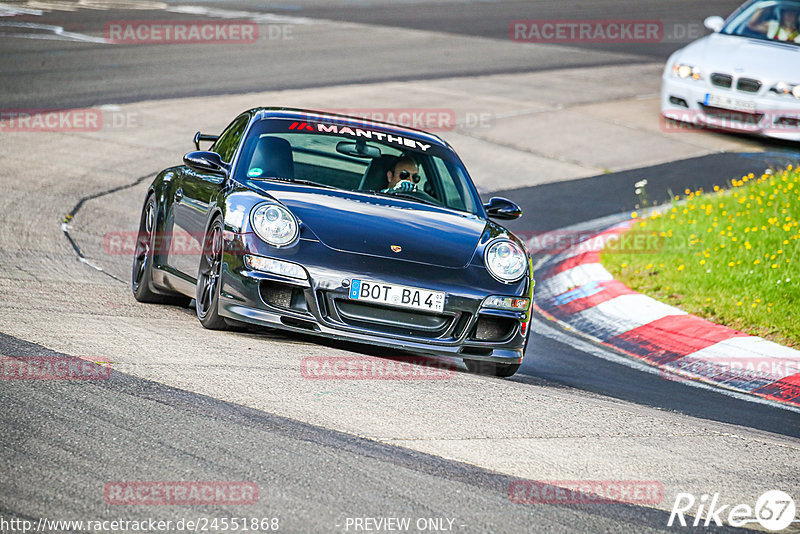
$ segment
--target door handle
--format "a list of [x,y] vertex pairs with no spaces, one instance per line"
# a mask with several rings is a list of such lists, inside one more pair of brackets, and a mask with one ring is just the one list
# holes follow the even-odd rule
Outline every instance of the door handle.
[[182,200],[183,196],[183,192],[182,188],[179,187],[175,192],[174,198],[175,200],[175,202],[179,202]]

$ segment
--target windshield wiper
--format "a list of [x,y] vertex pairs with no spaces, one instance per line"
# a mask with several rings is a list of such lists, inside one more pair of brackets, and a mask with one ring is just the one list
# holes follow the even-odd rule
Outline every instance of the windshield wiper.
[[332,189],[340,189],[340,188],[330,185],[312,181],[308,180],[282,177],[271,176],[273,177],[265,177],[249,178],[252,180],[256,180],[260,181],[267,180],[271,180],[280,181],[305,185],[316,187]]

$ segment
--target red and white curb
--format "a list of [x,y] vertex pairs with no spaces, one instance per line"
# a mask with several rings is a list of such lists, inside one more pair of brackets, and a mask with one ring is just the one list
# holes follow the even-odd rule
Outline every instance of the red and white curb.
[[[800,408],[800,352],[699,318],[634,291],[615,279],[600,263],[600,252],[606,244],[631,227],[632,220],[627,221],[590,233],[566,229],[535,236],[527,241],[530,253],[536,260],[536,289],[534,306],[541,314],[568,329],[657,368],[665,379],[696,381]],[[580,235],[581,241],[567,244],[562,250],[553,250],[552,243],[567,242],[563,235]]]

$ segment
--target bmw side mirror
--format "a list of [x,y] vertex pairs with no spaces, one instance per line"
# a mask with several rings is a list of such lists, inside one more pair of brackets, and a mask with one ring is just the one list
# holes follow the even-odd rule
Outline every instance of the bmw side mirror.
[[222,161],[220,155],[214,152],[204,151],[194,151],[186,154],[183,159],[185,164],[196,171],[213,173],[227,176],[229,172],[228,165]]
[[523,213],[522,209],[515,203],[507,199],[499,197],[493,197],[483,206],[488,216],[492,218],[507,220],[512,220],[521,217]]
[[724,19],[719,16],[708,16],[704,21],[704,26],[708,29],[716,33],[720,31],[724,25]]

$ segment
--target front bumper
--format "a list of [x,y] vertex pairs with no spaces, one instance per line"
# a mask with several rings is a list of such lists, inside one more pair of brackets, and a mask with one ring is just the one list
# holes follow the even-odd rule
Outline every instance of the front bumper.
[[[662,78],[661,101],[661,113],[665,118],[709,128],[740,132],[773,138],[800,142],[800,99],[770,93],[768,87],[762,87],[757,93],[753,93],[713,86],[706,80],[679,79],[667,74]],[[720,105],[710,105],[707,95],[737,100],[751,104],[754,109],[746,111]],[[667,123],[662,126],[666,130],[672,129]]]
[[[302,240],[299,246],[281,250],[269,247],[250,234],[234,234],[232,241],[226,241],[226,251],[234,250],[293,262],[303,266],[308,274],[308,280],[298,280],[250,269],[244,263],[244,253],[225,252],[218,311],[224,317],[252,324],[428,355],[449,356],[511,364],[520,363],[523,357],[531,310],[513,311],[481,308],[485,297],[496,294],[532,298],[532,281],[524,280],[516,284],[502,284],[493,280],[482,266],[468,266],[460,270],[421,265],[415,273],[424,273],[424,279],[410,271],[408,263],[384,258],[367,257],[333,250],[316,240]],[[446,291],[444,311],[438,314],[349,300],[349,283],[353,278]]]

